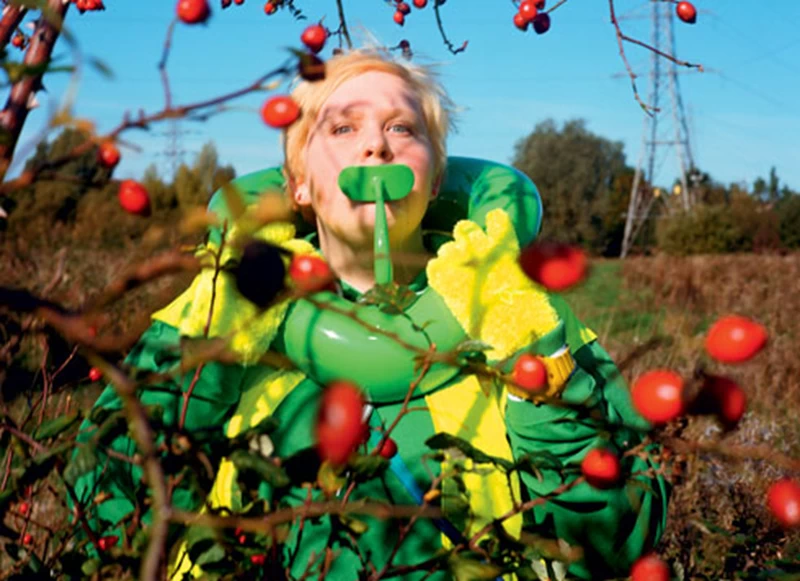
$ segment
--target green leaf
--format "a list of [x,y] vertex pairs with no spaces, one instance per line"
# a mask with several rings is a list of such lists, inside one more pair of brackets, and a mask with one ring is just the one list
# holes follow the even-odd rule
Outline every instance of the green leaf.
[[6,512],[8,504],[9,504],[16,498],[17,494],[15,487],[11,486],[6,490],[0,493],[0,514],[4,514]]
[[415,293],[407,286],[398,284],[394,282],[383,284],[377,284],[362,295],[357,301],[362,304],[378,305],[382,312],[390,314],[401,314],[415,302],[417,297]]
[[57,417],[44,422],[38,426],[34,433],[33,437],[38,440],[43,440],[55,437],[70,427],[79,420],[79,416],[78,412],[73,412],[73,413]]
[[17,561],[20,555],[20,547],[16,543],[12,542],[6,542],[4,548],[5,550],[12,560]]
[[117,410],[104,417],[104,420],[93,436],[93,442],[106,444],[110,443],[117,437],[126,433],[128,426],[126,416],[122,410]]
[[97,572],[99,568],[101,563],[99,559],[90,559],[85,561],[81,567],[81,571],[88,577],[92,577]]
[[347,515],[341,515],[339,519],[341,523],[356,535],[359,536],[363,534],[369,530],[369,525],[365,522]]
[[493,347],[489,344],[479,340],[469,339],[459,343],[456,347],[456,351],[460,353],[482,351],[487,351],[492,350]]
[[463,558],[457,555],[452,555],[449,561],[449,566],[454,578],[458,581],[474,581],[486,579],[495,579],[503,573],[502,569],[498,566],[469,559]]
[[329,461],[324,461],[320,467],[317,476],[317,482],[324,492],[329,496],[337,493],[346,484],[346,480],[339,474],[339,468],[335,466]]
[[389,467],[389,461],[385,458],[375,455],[366,455],[356,454],[351,457],[348,464],[354,475],[358,479],[363,481],[370,480],[379,476]]
[[511,470],[513,466],[512,462],[502,458],[491,456],[477,449],[464,439],[445,433],[437,433],[425,442],[427,446],[435,450],[442,450],[454,448],[460,451],[467,457],[471,459],[476,463],[490,463],[500,467],[506,470]]
[[90,472],[98,465],[98,461],[95,447],[93,444],[87,443],[79,446],[76,453],[65,469],[63,475],[64,480],[71,486],[74,486],[76,482],[81,476]]
[[523,454],[514,464],[512,469],[532,474],[540,481],[544,480],[540,470],[550,470],[557,471],[560,475],[564,468],[563,464],[558,457],[550,452],[544,451],[532,452]]
[[285,471],[268,460],[259,455],[253,454],[243,450],[236,450],[231,454],[230,459],[239,471],[252,471],[262,478],[267,483],[276,488],[284,487],[290,485],[290,480]]

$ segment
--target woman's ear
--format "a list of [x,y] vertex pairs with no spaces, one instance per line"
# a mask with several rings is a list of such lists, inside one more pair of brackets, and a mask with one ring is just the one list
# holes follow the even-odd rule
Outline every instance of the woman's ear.
[[294,201],[299,207],[307,206],[311,206],[311,200],[310,191],[307,182],[303,182],[295,185],[292,193]]

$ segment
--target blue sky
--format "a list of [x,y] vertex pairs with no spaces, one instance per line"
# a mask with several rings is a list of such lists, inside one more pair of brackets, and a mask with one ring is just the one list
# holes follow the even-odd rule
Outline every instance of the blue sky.
[[[571,0],[552,13],[552,29],[543,36],[517,31],[511,22],[515,9],[511,1],[450,0],[440,9],[446,31],[456,45],[468,39],[469,49],[455,57],[446,50],[437,31],[433,9],[413,10],[402,29],[392,21],[393,9],[382,0],[345,0],[346,15],[354,36],[363,38],[366,30],[387,46],[408,38],[418,61],[436,64],[446,86],[461,110],[457,133],[449,140],[450,153],[510,162],[514,144],[548,116],[560,121],[584,117],[591,131],[624,143],[628,162],[634,166],[639,158],[643,115],[631,94],[605,0]],[[679,75],[697,165],[721,182],[751,182],[775,165],[782,182],[800,191],[800,3],[796,0],[695,0],[700,15],[694,27],[676,22],[677,56],[704,65],[711,72]],[[168,25],[174,14],[175,0],[106,0],[107,11],[80,15],[72,8],[66,19],[84,57],[101,58],[115,73],[111,81],[87,65],[82,69],[75,113],[95,121],[100,132],[110,131],[128,111],[156,112],[164,106],[163,90],[157,67]],[[294,21],[286,10],[266,17],[261,0],[247,0],[222,12],[217,0],[208,26],[177,26],[168,68],[175,103],[190,103],[242,87],[285,60],[285,47],[299,45],[299,35],[306,23]],[[215,140],[222,162],[233,164],[239,175],[281,162],[277,132],[261,124],[257,109],[268,95],[260,93],[230,103],[232,109],[203,123],[180,122],[185,161],[191,161],[204,142]],[[122,149],[123,159],[115,174],[119,178],[140,177],[145,167],[154,162],[167,173],[168,124],[163,123],[146,132],[132,129],[123,136],[142,150]],[[46,78],[48,93],[39,95],[41,106],[30,114],[18,151],[20,159],[66,93],[68,75]],[[645,41],[650,37],[650,21],[648,0],[615,0],[624,31]],[[335,0],[295,0],[309,18],[336,24]],[[628,58],[640,77],[639,90],[646,97],[650,53],[627,44]],[[656,183],[670,184],[678,171],[674,152],[661,148]],[[56,50],[65,59],[71,59],[68,47],[61,41]],[[330,44],[320,56],[330,56]]]

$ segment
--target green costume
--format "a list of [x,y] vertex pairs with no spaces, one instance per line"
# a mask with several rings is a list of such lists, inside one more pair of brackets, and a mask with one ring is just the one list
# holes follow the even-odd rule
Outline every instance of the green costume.
[[[227,337],[241,364],[209,364],[203,369],[188,408],[187,430],[196,435],[223,429],[231,438],[271,415],[280,426],[271,436],[275,455],[284,458],[314,446],[313,428],[322,385],[336,378],[357,381],[370,400],[370,426],[391,425],[416,374],[414,352],[374,329],[386,330],[421,350],[449,351],[467,340],[481,341],[484,360],[508,372],[521,352],[543,356],[550,379],[550,394],[600,413],[603,421],[572,408],[533,403],[512,395],[501,381],[480,381],[461,367],[436,362],[416,387],[409,407],[427,409],[404,415],[391,434],[400,451],[382,477],[357,486],[349,498],[387,499],[396,504],[416,504],[443,466],[421,460],[429,437],[442,432],[457,436],[493,457],[512,462],[526,455],[547,460],[537,472],[508,475],[486,463],[462,475],[463,486],[451,478],[443,479],[441,503],[446,522],[419,519],[391,562],[410,565],[425,561],[452,542],[453,529],[470,536],[521,502],[549,493],[563,483],[554,461],[568,468],[568,481],[586,452],[602,443],[621,452],[641,442],[637,428],[648,428],[630,404],[627,387],[607,354],[559,296],[551,296],[526,277],[517,264],[518,249],[537,236],[541,218],[538,192],[526,177],[507,166],[463,158],[450,158],[441,193],[423,221],[427,248],[437,256],[408,288],[416,294],[401,314],[388,314],[377,305],[359,304],[360,293],[343,283],[343,297],[326,291],[260,312],[236,292],[232,275],[220,274],[210,335]],[[582,547],[584,558],[570,565],[570,574],[584,579],[626,575],[631,563],[659,540],[665,524],[668,489],[662,477],[651,474],[634,476],[622,487],[601,491],[582,483],[525,513],[502,522],[507,534],[517,538],[523,530]],[[353,579],[364,558],[380,570],[396,542],[399,527],[395,520],[363,517],[368,527],[355,543],[326,518],[305,522],[301,536],[294,526],[285,545],[285,557],[292,555],[291,574],[298,577],[327,544],[337,552],[327,579]],[[154,316],[153,324],[126,359],[136,369],[163,373],[180,363],[180,337],[201,337],[209,311],[213,272],[204,270],[182,296]],[[75,488],[84,502],[102,489],[112,496],[97,506],[93,516],[115,523],[131,512],[142,473],[136,466],[111,459],[81,478]],[[233,462],[223,459],[210,498],[197,498],[180,486],[172,498],[176,506],[197,511],[205,499],[212,507],[243,508]],[[181,382],[143,388],[140,400],[163,406],[165,424],[176,424],[182,396],[194,373],[187,373]],[[258,235],[295,253],[315,253],[314,234],[299,240],[294,224],[269,224]],[[235,180],[247,203],[254,203],[263,191],[282,187],[281,173],[275,168]],[[267,348],[286,354],[298,369],[280,371],[257,362]],[[625,473],[641,473],[655,466],[639,455],[623,458]],[[297,486],[281,497],[284,505],[302,505],[309,491]],[[120,408],[120,402],[110,387],[102,394],[95,407]],[[132,456],[136,446],[125,436],[114,440],[113,449]],[[230,215],[219,191],[209,207],[223,219]],[[206,246],[219,249],[222,230],[212,229]],[[178,558],[177,571],[193,571],[186,554]],[[231,244],[223,250],[223,261],[237,258]],[[272,492],[264,482],[258,492],[271,500]],[[92,438],[91,425],[87,423],[82,441]],[[341,311],[350,313],[370,325],[360,325]],[[380,435],[373,430],[370,450]],[[626,426],[608,431],[608,423]],[[424,571],[403,578],[423,578]],[[236,238],[235,227],[225,239]]]

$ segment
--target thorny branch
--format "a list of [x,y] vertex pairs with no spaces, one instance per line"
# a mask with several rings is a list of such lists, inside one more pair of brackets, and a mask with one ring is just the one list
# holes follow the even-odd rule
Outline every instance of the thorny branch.
[[656,113],[660,110],[644,102],[641,98],[638,91],[636,81],[636,76],[627,58],[624,48],[624,41],[637,45],[650,51],[680,66],[691,68],[697,68],[701,73],[704,67],[700,64],[695,64],[682,60],[651,45],[642,41],[638,40],[623,33],[616,16],[614,0],[609,0],[609,9],[611,22],[615,29],[620,54],[630,79],[634,97],[643,110],[649,115]]

